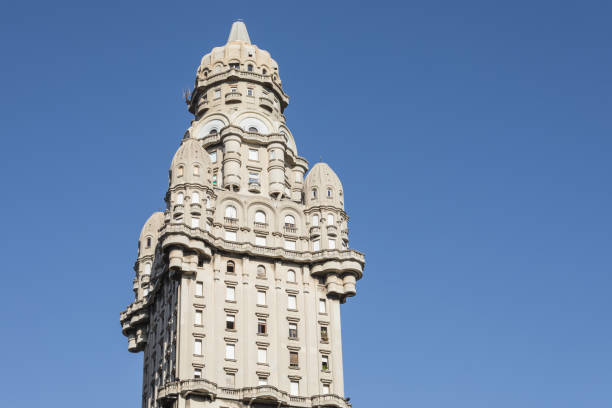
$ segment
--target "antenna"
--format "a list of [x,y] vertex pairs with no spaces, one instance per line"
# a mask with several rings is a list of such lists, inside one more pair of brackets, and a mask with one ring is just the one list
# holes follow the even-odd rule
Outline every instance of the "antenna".
[[190,104],[191,93],[189,89],[188,88],[184,88],[183,91],[183,97],[185,100],[186,104]]

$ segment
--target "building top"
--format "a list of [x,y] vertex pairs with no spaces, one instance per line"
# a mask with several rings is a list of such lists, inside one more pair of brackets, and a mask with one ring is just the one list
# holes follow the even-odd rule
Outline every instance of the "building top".
[[319,162],[314,165],[306,177],[305,182],[305,194],[307,207],[322,206],[331,206],[343,209],[344,203],[343,188],[339,178],[327,163]]
[[233,23],[231,29],[227,43],[237,41],[245,42],[249,44],[251,43],[250,39],[245,23],[239,20]]

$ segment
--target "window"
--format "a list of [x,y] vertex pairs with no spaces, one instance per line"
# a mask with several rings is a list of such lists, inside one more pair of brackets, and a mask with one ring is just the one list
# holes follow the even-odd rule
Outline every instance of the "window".
[[253,66],[252,64],[248,64],[247,67],[247,71],[252,72],[253,70]]
[[267,74],[267,70],[265,69],[263,69],[262,72],[263,75],[266,75]]
[[208,196],[206,199],[206,208],[211,208],[211,200]]
[[327,216],[327,221],[328,225],[333,225],[334,223],[334,215],[330,213]]
[[289,323],[289,338],[296,339],[297,339],[298,336],[297,325],[296,323]]
[[194,354],[197,355],[202,355],[202,340],[200,339],[196,339],[194,343]]
[[257,149],[249,149],[248,152],[248,159],[253,161],[257,161],[259,160],[258,151]]
[[226,218],[235,219],[237,218],[237,213],[236,208],[230,205],[226,207],[225,212],[225,216]]
[[235,301],[235,287],[231,286],[227,286],[226,289],[226,300],[231,301]]
[[327,342],[329,340],[328,337],[328,331],[327,326],[321,326],[320,329],[321,341]]
[[257,133],[258,131],[258,129],[256,127],[252,126],[248,128],[248,132]]
[[194,228],[199,228],[200,218],[196,217],[192,217],[191,222],[191,227]]
[[148,286],[144,286],[143,289],[143,296],[147,296],[149,292]]
[[258,358],[257,362],[260,363],[267,363],[267,349],[263,348],[259,348],[258,351],[258,355],[257,353]]
[[299,172],[295,172],[294,177],[294,181],[296,182],[300,182],[302,181],[302,177],[300,173]]
[[264,278],[266,277],[266,270],[264,266],[262,265],[258,265],[257,268],[257,277]]
[[233,344],[226,344],[226,348],[225,357],[227,359],[235,359],[235,345]]
[[232,69],[238,69],[240,68],[240,64],[238,63],[229,63],[229,67]]
[[285,240],[285,249],[290,250],[296,250],[296,241],[290,240]]
[[288,309],[293,310],[297,310],[297,299],[296,295],[288,295]]
[[311,191],[311,197],[312,199],[316,199],[317,197],[317,189],[315,188],[314,187]]
[[193,168],[193,174],[194,176],[198,176],[200,175],[200,171],[199,171],[200,169],[198,165],[194,165]]
[[228,315],[230,314],[226,315],[226,329],[231,330],[235,330],[235,316],[233,315]]
[[150,248],[151,246],[151,237],[147,237],[146,240],[146,248]]
[[319,302],[319,313],[326,313],[326,303],[325,299],[320,299]]
[[286,215],[284,219],[285,225],[285,226],[290,227],[294,227],[295,225],[295,218],[291,215]]
[[297,368],[299,365],[298,356],[298,352],[292,351],[290,353],[290,367]]
[[202,370],[198,368],[194,369],[194,378],[196,378],[197,379],[202,377]]
[[235,87],[231,87],[231,93],[237,93],[237,88]]
[[330,385],[328,384],[323,384],[322,389],[322,394],[327,395],[325,394],[330,394]]
[[182,177],[183,175],[184,170],[183,166],[179,166],[177,170],[177,177]]
[[258,377],[258,386],[268,385],[268,381],[266,377]]
[[221,91],[220,89],[216,89],[214,92],[215,99],[216,98],[220,98],[221,96]]
[[287,281],[290,282],[296,282],[296,274],[294,270],[288,270],[287,275]]
[[297,381],[293,381],[293,379],[290,383],[290,394],[295,396],[299,395],[299,382]]
[[226,373],[226,386],[230,387],[234,387],[235,385],[235,374],[233,373]]
[[191,199],[192,203],[199,203],[200,201],[200,197],[198,192],[194,192],[192,193],[192,197]]
[[266,216],[264,212],[262,211],[257,211],[255,214],[255,222],[263,224],[267,223],[266,222]]
[[266,237],[264,236],[256,236],[255,239],[255,245],[260,246],[266,246]]
[[146,263],[145,266],[144,270],[144,274],[150,274],[151,272],[151,265],[150,263]]
[[181,205],[184,203],[184,195],[181,191],[181,193],[178,193],[177,197],[176,204]]
[[269,159],[271,160],[275,158],[275,150],[270,150],[269,153]]
[[197,283],[196,281],[195,294],[195,295],[199,297],[203,296],[203,282],[199,281]]
[[328,248],[331,249],[335,249],[335,240],[333,239],[328,239]]
[[266,292],[264,291],[258,291],[257,294],[257,304],[260,305],[266,305]]
[[247,96],[253,96],[253,88],[248,88],[247,91]]
[[209,135],[214,135],[218,134],[218,130],[215,128],[211,128],[210,132],[209,130]]
[[343,242],[342,240],[341,245],[343,249],[347,249],[348,247],[346,242],[344,240]]
[[322,355],[321,358],[321,369],[325,371],[328,371],[329,369],[329,357],[326,355]]
[[267,324],[265,319],[258,319],[257,334],[267,334]]
[[212,180],[213,185],[216,186],[217,184],[217,175],[213,175]]
[[226,268],[226,272],[229,273],[235,273],[235,263],[232,261],[227,261]]
[[315,240],[314,242],[313,240],[313,251],[319,251],[320,249],[320,242],[319,240]]
[[332,197],[332,191],[329,187],[327,190],[327,197],[330,198]]
[[218,162],[217,161],[217,153],[218,152],[214,151],[209,154],[211,162],[214,163]]
[[251,183],[259,183],[259,173],[251,172],[249,172],[249,178],[248,182]]
[[236,241],[237,238],[236,233],[235,231],[225,231],[225,239],[229,241]]
[[196,310],[195,313],[194,324],[198,325],[202,325],[202,317],[203,315],[202,310]]
[[312,225],[314,226],[318,226],[319,224],[319,217],[316,213],[314,216],[313,214],[312,221]]

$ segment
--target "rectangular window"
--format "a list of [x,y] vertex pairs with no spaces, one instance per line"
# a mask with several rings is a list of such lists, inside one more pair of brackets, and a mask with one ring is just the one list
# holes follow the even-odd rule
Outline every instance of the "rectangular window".
[[258,358],[257,362],[260,363],[267,363],[267,349],[263,348],[259,348],[258,351]]
[[266,237],[264,236],[256,236],[255,240],[255,244],[258,246],[266,246]]
[[321,358],[321,366],[322,370],[327,371],[329,370],[329,357],[326,355],[322,355]]
[[328,384],[323,384],[322,391],[323,394],[325,395],[330,394],[330,385]]
[[328,337],[328,331],[326,326],[321,326],[320,330],[321,336],[321,341],[327,342],[329,340]]
[[196,310],[195,313],[194,323],[197,325],[202,325],[202,317],[203,315],[202,310]]
[[268,383],[268,381],[266,377],[259,377],[258,380],[258,385],[260,386],[267,385]]
[[253,88],[248,88],[247,91],[247,95],[249,96],[253,96]]
[[236,87],[232,87],[231,90],[232,93],[236,93],[237,92],[237,88]]
[[191,227],[193,228],[197,228],[199,227],[200,219],[197,217],[192,217]]
[[295,172],[294,177],[294,181],[297,182],[301,182],[302,180],[302,178],[301,173],[297,172]]
[[295,396],[299,395],[299,382],[297,381],[291,381],[290,384],[290,394]]
[[225,239],[229,241],[236,241],[237,238],[236,233],[235,231],[225,231]]
[[266,334],[267,332],[267,324],[265,319],[258,319],[258,323],[257,332],[259,334]]
[[313,251],[319,251],[320,249],[320,242],[319,240],[315,240],[314,242],[313,240]]
[[216,89],[214,92],[215,99],[216,98],[220,98],[221,96],[221,91],[220,89]]
[[264,291],[258,291],[257,294],[257,304],[260,305],[266,305],[266,292]]
[[217,176],[215,175],[213,175],[212,180],[213,185],[216,186],[217,186]]
[[335,249],[335,240],[333,239],[328,239],[328,248],[331,249]]
[[258,150],[256,149],[249,149],[248,152],[248,159],[254,161],[258,161],[259,159],[258,154]]
[[216,163],[217,161],[217,152],[215,151],[211,152],[210,153],[210,157],[211,163]]
[[298,335],[297,323],[289,323],[289,338],[296,339],[297,339]]
[[200,339],[196,339],[194,343],[194,354],[197,355],[201,355],[202,353],[202,340]]
[[203,296],[203,282],[199,281],[197,283],[196,281],[195,294],[195,295],[199,297]]
[[326,303],[325,299],[320,299],[319,302],[319,313],[326,313]]
[[285,249],[290,250],[295,250],[296,248],[296,241],[290,240],[285,240]]
[[296,295],[288,295],[288,309],[293,310],[297,310],[297,300]]
[[298,352],[292,351],[290,353],[290,367],[294,367],[295,368],[299,366],[298,356]]
[[233,344],[226,344],[226,349],[225,358],[228,359],[235,359],[235,345]]
[[270,150],[269,153],[269,159],[271,160],[275,158],[275,150]]
[[235,287],[231,286],[227,286],[226,289],[226,300],[231,301],[235,301]]
[[198,368],[197,368],[195,369],[194,370],[194,378],[201,378],[202,376],[202,370]]
[[230,387],[234,387],[235,385],[235,374],[231,373],[226,373],[226,386]]
[[314,226],[318,226],[319,224],[319,216],[315,214],[314,216],[313,214],[312,221],[312,225]]
[[259,173],[250,172],[249,175],[249,183],[259,183]]
[[233,330],[235,329],[235,316],[233,315],[226,315],[226,329]]

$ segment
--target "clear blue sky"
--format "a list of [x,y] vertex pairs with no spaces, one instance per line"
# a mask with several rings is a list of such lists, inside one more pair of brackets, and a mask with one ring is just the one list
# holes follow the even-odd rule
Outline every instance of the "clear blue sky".
[[358,295],[342,307],[346,390],[356,407],[483,408],[612,407],[611,249],[612,236],[611,3],[607,1],[548,1],[278,2],[106,1],[5,1],[0,12],[0,100],[3,276],[0,309],[4,369],[0,371],[1,406],[12,407],[82,407],[140,407],[142,356],[130,354],[119,326],[119,313],[132,299],[131,283],[139,231],[150,213],[162,209],[169,163],[191,119],[181,98],[181,89],[191,87],[201,56],[226,40],[232,20],[244,18],[254,42],[274,55],[291,102],[285,113],[301,154],[314,164],[322,156],[340,176],[345,188],[352,247],[366,252],[366,275],[358,284]]

